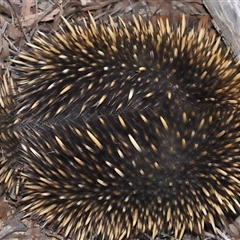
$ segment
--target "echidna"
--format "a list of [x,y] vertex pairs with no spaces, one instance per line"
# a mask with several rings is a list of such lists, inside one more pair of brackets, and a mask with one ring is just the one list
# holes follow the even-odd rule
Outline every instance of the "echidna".
[[[210,37],[204,29],[187,31],[184,16],[178,27],[174,27],[167,21],[159,20],[156,26],[139,18],[133,17],[133,22],[125,24],[120,18],[116,26],[110,19],[110,26],[96,24],[93,20],[84,27],[68,25],[69,32],[56,33],[51,37],[44,36],[37,38],[29,51],[19,54],[19,59],[15,61],[20,77],[15,80],[17,92],[14,97],[16,106],[8,111],[10,121],[0,138],[4,144],[1,162],[0,180],[11,189],[17,179],[21,179],[20,193],[23,209],[44,221],[44,225],[74,239],[83,239],[90,238],[95,234],[109,240],[123,239],[135,231],[151,231],[154,237],[161,230],[173,231],[175,236],[181,238],[185,230],[192,231],[195,226],[201,231],[208,222],[215,228],[216,219],[222,221],[226,213],[239,207],[240,187],[240,114],[239,110],[240,96],[240,65],[233,61],[231,55],[219,46],[220,39],[215,36]],[[13,174],[9,175],[10,168]]]

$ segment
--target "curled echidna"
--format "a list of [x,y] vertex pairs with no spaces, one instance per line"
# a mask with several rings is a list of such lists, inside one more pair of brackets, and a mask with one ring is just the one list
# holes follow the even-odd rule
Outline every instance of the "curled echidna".
[[[210,223],[214,229],[216,220],[222,221],[226,213],[239,206],[240,186],[240,127],[239,123],[240,79],[239,65],[232,60],[231,56],[219,47],[220,38],[208,36],[205,30],[187,32],[184,17],[178,27],[174,28],[168,21],[159,20],[156,27],[139,19],[133,18],[132,22],[127,25],[120,19],[116,27],[113,22],[108,26],[96,24],[93,20],[83,28],[79,26],[71,27],[68,23],[69,33],[55,33],[53,37],[43,36],[30,45],[30,51],[21,53],[15,62],[20,75],[15,81],[18,92],[14,94],[15,106],[8,111],[10,122],[5,133],[1,133],[1,140],[4,144],[3,151],[5,155],[1,160],[0,180],[11,188],[16,179],[21,179],[20,193],[23,209],[43,220],[45,226],[77,239],[85,239],[94,235],[101,235],[103,239],[115,240],[130,236],[133,231],[151,231],[154,236],[161,230],[174,231],[175,237],[181,237],[185,230],[192,231],[196,226],[201,233],[206,223]],[[11,155],[12,149],[7,147],[10,142],[15,144],[16,148]],[[9,176],[10,167],[14,174]]]

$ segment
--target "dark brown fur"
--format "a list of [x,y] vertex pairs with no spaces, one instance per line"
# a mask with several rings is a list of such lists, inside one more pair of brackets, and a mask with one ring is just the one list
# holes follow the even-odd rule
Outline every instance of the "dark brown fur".
[[[226,212],[233,211],[235,204],[239,206],[240,184],[240,168],[239,145],[240,137],[239,114],[239,85],[240,79],[239,66],[233,62],[230,55],[223,55],[219,46],[219,40],[214,37],[210,38],[204,30],[186,32],[184,17],[178,28],[172,28],[168,22],[164,23],[160,21],[156,28],[151,25],[135,19],[127,27],[120,19],[118,28],[112,22],[110,27],[96,25],[94,21],[85,27],[70,28],[70,33],[56,34],[51,38],[46,37],[38,38],[29,52],[21,53],[17,62],[21,77],[17,80],[16,106],[11,112],[10,139],[5,142],[1,139],[6,144],[13,140],[16,144],[18,159],[10,154],[12,150],[4,149],[8,163],[17,163],[11,167],[21,174],[16,177],[24,179],[21,192],[23,209],[45,221],[45,225],[75,239],[84,239],[100,233],[104,239],[112,240],[127,237],[135,230],[150,231],[155,235],[161,230],[174,231],[174,235],[181,238],[185,230],[193,230],[194,225],[202,232],[205,223],[211,223],[214,229],[216,219],[221,221]],[[1,159],[2,169],[0,182],[4,182],[9,168],[2,165],[7,162]],[[7,181],[10,189],[15,181],[14,177]]]

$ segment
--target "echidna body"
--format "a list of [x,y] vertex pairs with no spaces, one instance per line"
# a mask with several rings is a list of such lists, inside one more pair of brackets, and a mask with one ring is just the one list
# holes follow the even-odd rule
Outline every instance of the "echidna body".
[[[15,141],[19,158],[15,159],[7,147],[3,151],[9,159],[1,159],[1,182],[6,182],[10,188],[18,177],[24,179],[21,190],[23,209],[43,220],[46,226],[76,239],[85,239],[95,234],[110,240],[126,238],[134,231],[151,231],[155,236],[160,230],[173,231],[176,237],[181,237],[186,229],[192,231],[195,226],[202,231],[206,223],[210,223],[214,229],[216,219],[222,221],[225,214],[239,205],[240,187],[240,155],[239,151],[240,131],[239,119],[240,81],[239,65],[233,62],[229,53],[223,54],[216,36],[209,37],[205,30],[187,32],[184,18],[176,29],[167,22],[159,21],[156,27],[139,19],[134,18],[132,22],[126,25],[120,19],[117,28],[111,20],[110,26],[98,25],[93,21],[84,28],[77,26],[73,27],[69,26],[70,32],[57,34],[50,38],[45,36],[36,39],[29,52],[21,53],[17,62],[21,76],[16,81],[18,91],[15,95],[16,105],[9,115],[11,120],[8,129],[8,137],[0,139],[7,145],[11,140]],[[7,173],[11,165],[19,175],[11,177],[6,181]]]

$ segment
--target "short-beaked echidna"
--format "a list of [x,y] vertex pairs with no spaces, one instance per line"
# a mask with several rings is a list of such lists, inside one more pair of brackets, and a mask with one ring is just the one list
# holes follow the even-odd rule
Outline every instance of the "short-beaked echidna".
[[[16,179],[21,178],[20,192],[23,209],[43,220],[45,225],[75,239],[85,239],[94,235],[101,235],[103,239],[115,240],[130,236],[135,230],[150,231],[155,235],[161,230],[174,231],[175,237],[181,237],[185,230],[192,231],[196,226],[201,233],[206,223],[210,223],[214,228],[216,220],[222,221],[226,213],[239,206],[240,188],[240,127],[239,123],[240,79],[240,68],[230,55],[219,47],[220,38],[214,36],[210,37],[204,29],[187,31],[184,16],[178,26],[173,28],[169,21],[159,20],[156,26],[137,18],[126,25],[120,18],[116,26],[111,19],[108,26],[103,24],[97,25],[93,20],[84,27],[68,25],[70,32],[56,33],[51,37],[44,36],[36,38],[29,51],[21,53],[15,62],[20,75],[15,81],[17,91],[14,96],[14,107],[8,107],[9,123],[1,135],[1,140],[4,144],[1,162],[1,181],[11,188]],[[9,175],[10,168],[13,174]]]

